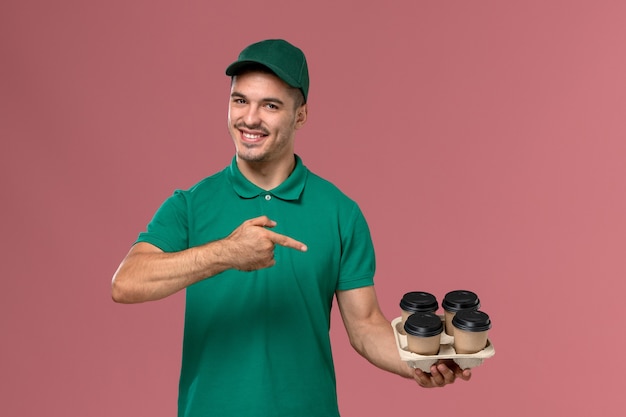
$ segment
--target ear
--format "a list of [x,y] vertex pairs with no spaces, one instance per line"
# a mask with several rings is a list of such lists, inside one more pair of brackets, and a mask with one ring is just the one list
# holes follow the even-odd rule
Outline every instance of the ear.
[[295,128],[298,129],[302,127],[305,123],[307,119],[308,113],[308,107],[306,103],[305,103],[296,110],[296,121]]

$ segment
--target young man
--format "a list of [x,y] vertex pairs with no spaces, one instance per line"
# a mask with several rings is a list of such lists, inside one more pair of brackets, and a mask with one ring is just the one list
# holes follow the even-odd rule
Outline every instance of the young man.
[[328,182],[309,171],[294,152],[295,134],[307,121],[308,69],[303,51],[282,40],[266,40],[248,46],[225,71],[232,79],[227,126],[237,151],[229,166],[185,191],[177,191],[165,201],[116,271],[112,284],[112,296],[116,302],[133,303],[160,299],[186,288],[185,325],[179,395],[179,416],[339,416],[329,334],[331,305],[335,296],[352,346],[374,365],[415,381],[426,388],[453,383],[456,377],[470,380],[470,370],[462,371],[452,363],[434,364],[429,374],[409,368],[398,356],[391,325],[379,309],[373,284],[375,268],[374,252],[368,226],[357,204]]

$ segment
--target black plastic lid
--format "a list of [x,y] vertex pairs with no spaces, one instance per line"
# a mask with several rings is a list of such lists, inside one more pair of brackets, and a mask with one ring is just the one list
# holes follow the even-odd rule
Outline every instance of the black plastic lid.
[[440,317],[433,313],[425,313],[419,312],[410,315],[405,322],[404,329],[407,334],[422,337],[426,337],[435,336],[443,332],[443,324]]
[[438,309],[439,305],[434,295],[430,294],[431,293],[416,291],[418,292],[411,292],[404,294],[403,298],[401,299],[400,306],[402,310],[410,312],[434,312]]
[[459,329],[471,332],[480,332],[488,330],[491,328],[491,321],[487,313],[476,310],[464,310],[456,313],[452,321],[453,326]]
[[457,312],[463,310],[478,310],[480,307],[480,302],[478,296],[473,292],[465,290],[456,290],[447,293],[444,298],[442,303],[442,307],[447,311],[452,312]]

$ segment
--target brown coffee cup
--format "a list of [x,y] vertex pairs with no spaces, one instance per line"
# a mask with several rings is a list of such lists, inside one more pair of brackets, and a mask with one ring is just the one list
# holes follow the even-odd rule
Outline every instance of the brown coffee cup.
[[440,317],[433,313],[423,313],[419,312],[413,314],[408,317],[404,325],[404,329],[407,337],[407,346],[409,351],[422,355],[435,355],[439,352],[441,336],[443,329],[443,324]]
[[477,295],[473,292],[465,290],[454,290],[456,291],[451,291],[446,294],[442,303],[442,306],[444,310],[445,324],[445,331],[448,335],[453,336],[455,330],[452,324],[453,318],[457,312],[467,310],[478,310],[480,307],[480,301]]
[[478,352],[482,350],[486,347],[488,339],[488,331],[491,327],[491,321],[487,313],[476,310],[466,310],[457,312],[452,320],[452,324],[454,327],[454,348],[457,354],[469,354]]
[[398,328],[401,334],[405,334],[404,327],[407,318],[412,314],[419,312],[435,313],[439,307],[438,302],[435,296],[427,292],[417,291],[409,292],[404,294],[400,302],[401,314],[402,319]]

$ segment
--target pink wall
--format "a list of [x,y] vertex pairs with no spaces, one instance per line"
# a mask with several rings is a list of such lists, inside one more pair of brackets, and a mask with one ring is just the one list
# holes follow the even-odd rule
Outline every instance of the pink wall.
[[462,408],[471,415],[494,416],[518,415],[621,416],[625,407],[621,388],[625,367],[618,353],[625,338],[619,317],[622,307],[626,236],[626,54],[626,3],[617,1],[393,1],[384,3],[335,1],[290,2],[112,1],[3,1],[0,7],[0,114],[2,206],[0,318],[0,416],[174,416],[182,333],[183,294],[152,304],[125,306],[110,301],[109,284],[117,265],[162,200],[175,188],[184,188],[228,164],[233,151],[225,122],[229,80],[222,73],[243,46],[261,38],[284,37],[302,47],[309,57],[312,78],[309,123],[299,134],[297,150],[311,169],[334,182],[359,202],[369,221],[378,254],[378,294],[387,317],[396,317],[399,297],[409,290],[427,290],[441,297],[449,290],[460,288],[476,290],[495,323],[491,335],[497,355],[475,370],[473,381],[431,391],[373,368],[351,350],[337,314],[332,329],[339,385],[340,407],[344,416],[393,416],[403,412],[410,401],[430,416]]

